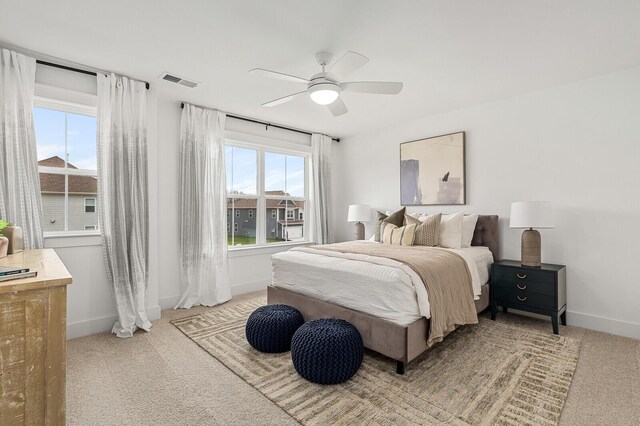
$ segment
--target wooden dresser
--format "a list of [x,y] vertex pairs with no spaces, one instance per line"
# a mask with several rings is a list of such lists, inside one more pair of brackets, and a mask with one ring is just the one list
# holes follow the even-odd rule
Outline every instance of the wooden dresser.
[[0,425],[64,425],[66,405],[66,286],[72,283],[72,277],[53,249],[29,250],[0,259],[0,266],[26,267],[38,272],[37,277],[0,282]]

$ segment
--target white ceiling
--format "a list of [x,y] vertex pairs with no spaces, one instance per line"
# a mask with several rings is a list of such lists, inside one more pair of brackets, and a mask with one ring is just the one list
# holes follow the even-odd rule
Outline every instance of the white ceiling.
[[[0,0],[0,42],[149,81],[152,85],[163,86],[174,98],[239,114],[342,137],[411,119],[435,114],[640,65],[640,1],[634,0],[484,0],[432,1],[332,0],[318,1],[298,0],[248,1],[82,0],[30,1]],[[384,80],[405,82],[403,93],[397,96],[380,96],[352,93],[342,95],[350,113],[337,118],[305,96],[271,109],[261,107],[260,103],[304,89],[295,84],[250,76],[246,71],[258,66],[308,78],[319,70],[313,55],[322,49],[340,56],[349,49],[370,57],[370,62],[350,76],[349,80]],[[156,80],[163,70],[202,82],[201,88],[191,89]]]

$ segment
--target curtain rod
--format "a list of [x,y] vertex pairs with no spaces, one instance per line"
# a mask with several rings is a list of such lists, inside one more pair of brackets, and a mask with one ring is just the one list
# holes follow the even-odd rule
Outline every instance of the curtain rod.
[[[272,127],[290,131],[308,135],[310,136],[313,134],[310,132],[298,129],[262,121],[250,118],[235,115],[226,113],[226,116],[230,118],[258,124],[265,125],[268,130],[268,127]],[[332,140],[339,143],[341,139],[337,138],[331,137]],[[183,110],[186,103],[182,102],[180,106]],[[208,109],[210,108],[203,107],[202,108]]]
[[[36,60],[36,63],[42,65],[66,70],[70,71],[84,74],[88,75],[97,76],[97,72],[89,71],[69,66],[55,63],[42,60]],[[144,82],[147,90],[150,88],[150,84],[148,82]]]

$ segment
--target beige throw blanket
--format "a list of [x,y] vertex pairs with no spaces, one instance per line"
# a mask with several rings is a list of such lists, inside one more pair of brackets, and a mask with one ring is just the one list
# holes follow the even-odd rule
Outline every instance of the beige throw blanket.
[[429,333],[426,344],[430,346],[440,341],[458,325],[478,323],[475,305],[470,272],[464,259],[455,253],[445,250],[431,247],[419,246],[405,246],[386,244],[373,244],[369,242],[355,241],[333,244],[312,246],[313,249],[347,253],[359,254],[392,259],[407,265],[419,275],[427,290],[431,311]]

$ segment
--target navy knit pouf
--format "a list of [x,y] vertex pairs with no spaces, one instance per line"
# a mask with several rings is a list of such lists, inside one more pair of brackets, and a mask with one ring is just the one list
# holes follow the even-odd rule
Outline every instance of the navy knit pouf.
[[320,319],[307,322],[296,331],[291,342],[291,354],[294,367],[301,376],[312,382],[320,384],[334,384],[341,383],[349,379],[358,371],[363,359],[363,341],[357,329],[347,321],[338,319]]
[[292,337],[297,329],[304,323],[303,315],[296,309],[290,306],[281,304],[274,304],[260,307],[251,314],[246,324],[246,337],[251,346],[262,352],[273,353],[285,352],[290,350]]

